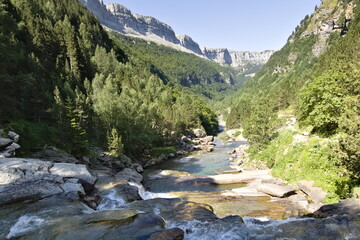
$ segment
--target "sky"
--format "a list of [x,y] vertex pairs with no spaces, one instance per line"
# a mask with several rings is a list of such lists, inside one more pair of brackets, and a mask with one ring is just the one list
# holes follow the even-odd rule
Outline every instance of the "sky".
[[154,17],[171,26],[177,34],[184,34],[188,35],[201,46],[209,48],[227,48],[233,50],[260,51],[267,50],[278,50],[284,46],[288,38],[303,18],[307,15],[313,13],[315,7],[320,5],[321,0],[211,0],[104,0],[104,3],[115,2],[119,3],[130,9],[134,13]]

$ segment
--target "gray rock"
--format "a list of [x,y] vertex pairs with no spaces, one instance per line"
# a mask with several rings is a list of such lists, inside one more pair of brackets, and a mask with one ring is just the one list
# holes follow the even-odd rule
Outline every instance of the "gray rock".
[[288,186],[283,186],[275,184],[270,184],[270,183],[268,184],[262,184],[257,187],[258,192],[259,191],[275,197],[279,197],[281,198],[289,196],[295,193],[295,190]]
[[323,188],[318,187],[314,187],[314,181],[309,181],[303,180],[305,181],[300,181],[298,184],[299,189],[309,196],[312,201],[316,203],[321,203],[325,200],[326,196],[326,192],[321,189]]
[[0,151],[4,150],[13,143],[13,140],[6,138],[0,138]]
[[210,142],[213,142],[214,140],[214,136],[208,136],[201,138],[200,141],[207,144]]
[[16,144],[19,140],[20,136],[16,133],[12,131],[9,131],[8,134],[9,138],[12,139]]
[[198,43],[197,43],[190,37],[186,35],[176,35],[179,41],[180,41],[180,45],[186,48],[187,49],[191,50],[191,51],[200,55],[202,55],[203,54],[201,49]]
[[117,181],[124,181],[128,182],[141,183],[143,180],[143,176],[136,171],[136,170],[130,168],[126,168],[116,174],[115,177]]
[[[24,182],[40,180],[45,178],[50,179],[51,177],[49,174],[49,168],[53,166],[53,163],[49,162],[44,162],[39,160],[33,159],[11,158],[6,159],[0,159],[0,184],[10,184],[15,182],[20,183],[24,183]],[[56,176],[52,176],[52,180],[56,178]]]
[[85,165],[79,165],[63,163],[58,163],[54,164],[51,162],[34,159],[10,158],[5,159],[0,159],[0,204],[9,203],[26,200],[37,200],[60,194],[63,197],[74,199],[79,199],[87,194],[84,192],[95,187],[93,185],[97,179],[86,169]]
[[142,173],[144,171],[143,167],[139,164],[137,163],[133,163],[135,164],[132,164],[131,168],[135,169],[138,173]]
[[84,189],[81,184],[75,183],[63,183],[65,184],[61,184],[60,186],[64,193],[66,194],[70,192],[80,193],[84,195],[85,195],[85,193]]
[[323,218],[324,217],[328,217],[336,215],[353,215],[360,214],[360,200],[356,199],[352,198],[354,199],[350,199],[344,200],[339,203],[324,205],[319,209],[313,213],[314,216]]
[[115,186],[114,188],[119,195],[127,202],[132,202],[138,200],[142,200],[142,199],[138,192],[138,188],[134,186],[129,185],[129,184],[125,182]]
[[204,150],[208,152],[212,152],[214,150],[215,146],[213,145],[205,145]]
[[95,175],[90,172],[86,165],[76,164],[78,165],[66,163],[55,163],[50,169],[50,173],[54,175],[60,176],[63,178],[77,178],[84,181],[89,184],[94,185],[97,179]]
[[181,141],[186,143],[191,141],[192,140],[187,137],[183,135],[181,138]]
[[48,181],[35,181],[33,182],[28,182],[21,184],[11,184],[0,186],[0,205],[13,202],[25,200],[37,200],[43,198],[52,196],[58,194],[63,193],[63,189],[58,185],[52,182]]
[[194,131],[193,129],[193,133],[196,138],[203,138],[207,135],[206,134],[203,130],[199,129],[195,129]]
[[170,229],[164,230],[153,234],[147,239],[150,240],[180,240],[184,239],[184,234],[185,234],[183,230],[179,228],[172,228]]

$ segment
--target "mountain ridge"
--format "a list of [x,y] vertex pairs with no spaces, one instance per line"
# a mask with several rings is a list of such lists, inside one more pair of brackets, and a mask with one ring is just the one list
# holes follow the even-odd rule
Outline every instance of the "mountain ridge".
[[201,48],[198,43],[193,40],[190,36],[181,34],[176,34],[174,30],[167,24],[153,17],[132,13],[129,9],[122,5],[117,3],[109,3],[105,5],[102,0],[78,0],[86,7],[99,19],[100,23],[111,29],[119,32],[123,34],[138,37],[175,48],[181,51],[190,52],[225,66],[230,66],[241,72],[245,72],[249,66],[253,66],[264,65],[269,59],[274,52],[273,50],[267,50],[259,52],[245,51],[239,51],[229,50],[225,48]]

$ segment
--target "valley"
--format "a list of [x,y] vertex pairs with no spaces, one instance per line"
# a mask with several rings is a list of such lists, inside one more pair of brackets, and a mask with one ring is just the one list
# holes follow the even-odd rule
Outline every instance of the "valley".
[[0,0],[0,216],[0,239],[235,239],[357,239],[360,234],[360,74],[360,31],[360,0],[325,0],[301,21],[281,49],[256,52],[202,47],[189,36],[176,34],[170,26],[153,17],[140,15],[117,3],[104,4],[102,0]]

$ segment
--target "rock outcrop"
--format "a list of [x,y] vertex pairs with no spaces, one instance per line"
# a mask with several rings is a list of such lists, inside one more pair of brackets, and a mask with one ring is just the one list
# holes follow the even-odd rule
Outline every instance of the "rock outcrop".
[[92,189],[97,179],[87,168],[85,165],[81,165],[62,163],[55,163],[43,161],[36,159],[12,158],[2,158],[0,161],[0,204],[10,203],[18,201],[42,199],[56,195],[61,195],[68,198],[75,199],[79,199],[85,196],[87,191]]
[[20,148],[20,145],[18,143],[20,136],[16,133],[12,131],[8,131],[6,135],[2,129],[0,129],[0,158],[7,158],[14,157],[15,155],[15,151]]
[[226,49],[209,49],[205,48],[201,49],[198,43],[197,43],[190,37],[186,35],[177,35],[171,27],[155,18],[148,16],[144,16],[133,13],[128,9],[122,5],[114,3],[103,4],[102,0],[79,0],[84,5],[99,19],[100,23],[111,29],[121,33],[160,43],[187,52],[191,52],[223,65],[231,66],[241,71],[245,71],[250,66],[256,66],[265,64],[274,52],[269,50],[261,52],[237,51],[233,51]]

